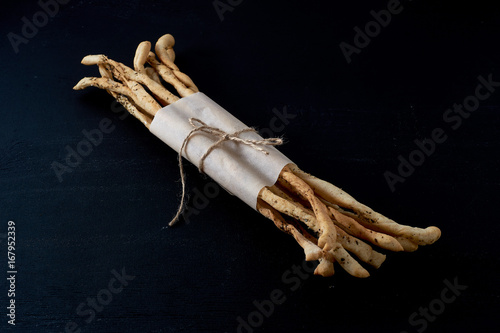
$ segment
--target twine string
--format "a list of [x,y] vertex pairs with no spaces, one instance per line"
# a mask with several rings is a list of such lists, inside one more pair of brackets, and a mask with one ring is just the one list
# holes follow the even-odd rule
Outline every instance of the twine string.
[[259,140],[247,139],[240,138],[239,135],[246,132],[258,132],[253,128],[248,128],[231,133],[228,133],[218,128],[209,126],[198,118],[189,118],[189,123],[194,127],[187,135],[182,144],[178,154],[178,161],[181,179],[182,192],[181,193],[181,200],[176,214],[169,223],[169,226],[174,225],[178,220],[184,209],[185,198],[186,194],[186,186],[184,170],[182,159],[182,153],[193,136],[198,132],[207,133],[219,139],[216,142],[210,146],[202,156],[199,163],[198,168],[201,173],[204,173],[204,161],[212,151],[218,148],[222,144],[227,141],[231,141],[249,146],[256,150],[269,156],[269,152],[262,148],[262,146],[274,146],[283,144],[283,140],[280,138],[271,138]]

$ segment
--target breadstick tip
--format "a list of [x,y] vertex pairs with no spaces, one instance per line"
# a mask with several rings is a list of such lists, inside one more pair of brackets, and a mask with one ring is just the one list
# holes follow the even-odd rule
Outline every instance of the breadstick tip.
[[103,55],[88,55],[84,57],[81,62],[84,65],[95,65],[101,63]]
[[73,88],[73,90],[81,90],[85,88],[86,87],[85,82],[89,80],[86,78],[82,78]]
[[334,275],[334,268],[333,263],[323,258],[322,258],[318,260],[320,261],[319,265],[316,268],[314,272],[315,275],[319,275],[325,277],[329,277]]
[[170,34],[166,34],[164,35],[158,39],[157,43],[158,43],[166,48],[172,48],[175,44],[175,38]]
[[441,236],[441,231],[438,227],[432,226],[425,228],[425,230],[426,232],[429,237],[427,243],[428,244],[432,244],[438,240]]

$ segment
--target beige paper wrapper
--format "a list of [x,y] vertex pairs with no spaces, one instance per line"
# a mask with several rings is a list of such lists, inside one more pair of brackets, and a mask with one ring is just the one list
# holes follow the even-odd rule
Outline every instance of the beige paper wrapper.
[[[208,155],[204,162],[204,172],[232,194],[238,197],[254,209],[256,209],[258,194],[263,187],[274,185],[282,169],[292,161],[272,146],[261,146],[270,154],[267,155],[248,146],[230,141],[226,141]],[[248,127],[204,94],[199,92],[183,98],[178,101],[159,110],[151,123],[150,131],[178,153],[185,139],[194,127],[189,123],[189,118],[198,118],[209,126],[218,128],[230,134]],[[206,133],[197,132],[189,141],[182,152],[183,156],[198,167],[202,155],[219,139]],[[253,132],[241,133],[240,138],[246,139],[263,140],[261,136]]]

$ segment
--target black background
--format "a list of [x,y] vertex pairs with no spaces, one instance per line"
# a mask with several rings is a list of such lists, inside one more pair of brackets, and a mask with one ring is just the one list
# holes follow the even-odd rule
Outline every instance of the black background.
[[[498,139],[500,92],[496,91],[454,131],[442,118],[446,110],[474,93],[480,75],[500,82],[499,11],[491,2],[403,1],[403,10],[348,63],[338,46],[342,42],[353,44],[355,26],[362,28],[373,19],[369,11],[386,9],[388,1],[243,1],[219,17],[211,1],[73,1],[61,6],[55,16],[15,52],[7,36],[10,31],[21,36],[22,16],[30,20],[42,9],[34,0],[2,3],[0,57],[0,195],[1,271],[7,271],[6,221],[16,222],[16,327],[7,326],[7,287],[2,277],[0,331],[37,332],[63,332],[68,322],[74,321],[83,332],[237,332],[239,316],[247,320],[257,309],[253,302],[267,300],[274,289],[282,290],[287,299],[252,329],[256,332],[418,332],[495,332],[495,314],[499,311],[498,261]],[[288,142],[279,149],[305,170],[338,185],[364,203],[399,222],[420,227],[435,225],[442,229],[442,239],[413,253],[388,253],[386,262],[367,279],[354,279],[337,266],[334,278],[324,278],[306,274],[303,279],[289,270],[302,264],[303,252],[293,239],[234,197],[222,191],[198,214],[172,228],[163,228],[176,210],[180,189],[176,154],[134,119],[112,112],[113,98],[96,88],[76,92],[71,89],[82,77],[98,75],[97,68],[80,65],[83,55],[103,53],[130,66],[138,42],[156,39],[167,32],[176,36],[176,62],[201,90],[247,124],[268,129],[275,109],[295,115],[280,133]],[[386,171],[397,173],[400,155],[406,158],[417,148],[413,140],[429,138],[434,128],[443,128],[448,139],[392,192],[383,176]],[[59,183],[51,165],[54,161],[64,163],[67,145],[74,148],[83,138],[82,130],[96,129],[103,118],[110,118],[115,129]],[[136,277],[89,323],[75,309],[107,287],[114,269]],[[408,317],[440,299],[446,279],[468,287],[425,327],[411,324]],[[191,165],[186,167],[191,197],[210,182]]]

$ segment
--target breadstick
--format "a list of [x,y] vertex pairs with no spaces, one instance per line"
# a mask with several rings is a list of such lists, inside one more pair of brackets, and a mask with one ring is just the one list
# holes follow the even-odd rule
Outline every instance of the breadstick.
[[304,172],[294,165],[289,165],[294,174],[302,179],[320,196],[332,203],[344,208],[350,209],[355,212],[349,215],[365,226],[365,227],[397,236],[404,236],[420,245],[432,244],[440,237],[441,233],[439,229],[435,227],[429,227],[425,229],[417,228],[399,224],[392,220],[374,211],[370,208],[358,202],[351,196],[332,184],[322,180]]
[[296,176],[286,167],[281,172],[277,181],[283,184],[283,182],[288,184],[293,188],[295,192],[309,201],[319,224],[320,232],[320,236],[318,239],[318,246],[326,252],[335,248],[336,236],[336,231],[333,222],[330,217],[327,207],[315,197],[313,190],[304,182],[300,178]]
[[292,202],[285,199],[273,193],[265,186],[259,193],[259,198],[266,202],[272,207],[278,211],[289,216],[294,218],[304,223],[313,231],[318,234],[321,234],[321,230],[316,222],[316,218],[312,215],[308,214],[303,210]]
[[[317,260],[319,260],[319,264],[316,268],[314,272],[315,275],[320,275],[324,277],[328,277],[334,275],[334,265],[335,259],[330,253],[322,251],[322,257]],[[312,243],[317,245],[318,239],[313,236],[300,224],[296,224],[295,226],[303,236],[307,239]]]
[[316,268],[314,272],[315,275],[320,275],[324,277],[329,277],[334,275],[334,267],[333,262],[330,261],[325,258],[320,258],[319,260],[319,264]]
[[[393,237],[389,235],[370,230],[364,227],[357,222],[353,219],[347,216],[342,214],[331,206],[329,208],[330,212],[333,216],[337,225],[350,234],[357,237],[368,241],[382,248],[393,251],[403,251],[403,248],[399,242]],[[324,203],[328,204],[325,200]]]
[[[300,196],[293,193],[293,190],[289,184],[286,184],[277,182],[277,183],[270,187],[269,188],[272,192],[294,203],[299,205],[304,209],[310,211],[310,205],[309,201],[305,200],[301,197]],[[313,214],[312,212],[311,210],[311,214]]]
[[[145,90],[134,81],[126,81],[125,84],[130,88],[132,92],[136,94],[139,99],[149,100],[151,102],[153,101],[150,95],[145,92]],[[106,78],[113,81],[113,76],[111,72],[111,67],[109,64],[99,63],[98,66],[101,76]],[[118,100],[117,93],[108,90],[109,93]],[[124,105],[127,108],[133,105],[129,102]],[[134,115],[135,108],[128,111]],[[138,60],[134,59],[134,63]],[[138,68],[141,65],[138,63]],[[124,103],[124,99],[119,99],[122,100]],[[153,104],[156,102],[154,100]],[[142,70],[144,69],[142,66]],[[143,121],[141,118],[141,122]]]
[[[113,91],[106,90],[110,95],[114,97],[116,101],[117,101],[131,114],[135,117],[149,129],[151,123],[151,119],[139,111],[135,105],[130,101],[130,99],[123,95],[121,95]],[[102,77],[112,80],[114,79],[110,71],[102,63],[98,67]]]
[[158,110],[162,109],[161,108],[160,104],[150,95],[146,92],[146,91],[139,83],[135,81],[128,80],[124,82],[131,90],[140,100],[145,100],[149,108],[145,109],[145,110],[150,117],[153,118]]
[[413,252],[417,250],[418,249],[418,245],[406,238],[401,236],[397,236],[396,239],[401,245],[406,252]]
[[148,55],[151,49],[151,43],[148,41],[143,41],[137,47],[133,62],[134,68],[137,72],[144,72],[145,68],[144,69],[144,64],[146,63]]
[[367,270],[362,267],[339,243],[336,243],[336,248],[329,251],[333,256],[338,263],[350,274],[356,277],[365,278],[370,275]]
[[184,73],[180,72],[178,68],[174,63],[175,59],[175,53],[173,47],[175,44],[175,40],[173,36],[169,34],[167,34],[159,38],[155,46],[155,51],[160,61],[170,69],[171,69],[175,76],[188,88],[197,93],[199,90],[189,76]]
[[174,75],[189,89],[190,89],[194,92],[199,92],[199,90],[190,77],[184,73],[177,70],[173,70]]
[[105,78],[87,77],[80,80],[73,88],[75,90],[80,90],[85,88],[91,86],[106,90],[112,91],[125,96],[129,97],[140,109],[145,111],[148,115],[153,116],[161,108],[157,102],[149,95],[142,97],[137,96],[134,91],[128,87],[115,81]]
[[174,95],[164,87],[150,78],[146,74],[135,71],[121,63],[117,62],[102,55],[90,55],[83,58],[82,64],[87,65],[96,65],[105,63],[109,65],[109,68],[115,78],[125,83],[127,81],[136,81],[146,86],[158,99],[162,105],[172,104],[180,98]]
[[373,249],[367,244],[361,241],[357,240],[356,241],[344,231],[338,227],[336,227],[337,235],[337,239],[338,243],[342,245],[345,249],[355,254],[362,261],[366,262],[370,259]]
[[175,53],[173,50],[173,46],[175,45],[175,41],[174,37],[170,34],[166,34],[159,38],[155,45],[155,51],[162,63],[172,70],[179,70],[178,67],[174,64],[175,58]]
[[173,86],[177,91],[181,97],[185,97],[190,95],[196,92],[196,91],[188,87],[180,80],[178,78],[170,68],[163,64],[158,61],[155,56],[154,53],[150,52],[147,60],[150,65],[154,68],[165,81]]
[[258,200],[257,206],[257,210],[263,215],[274,222],[275,225],[282,231],[288,234],[292,235],[297,242],[303,249],[306,257],[306,261],[310,261],[317,260],[322,257],[322,250],[315,244],[302,235],[294,226],[286,222],[280,214],[270,206],[262,200]]
[[147,75],[153,80],[159,84],[161,84],[161,81],[159,76],[155,69],[151,67],[146,67],[145,70],[146,75]]
[[379,268],[386,258],[386,256],[372,249],[371,246],[356,238],[351,236],[341,229],[342,228],[337,227],[337,238],[339,242],[346,250],[351,252],[355,254],[358,258],[364,262],[369,264],[376,268]]

